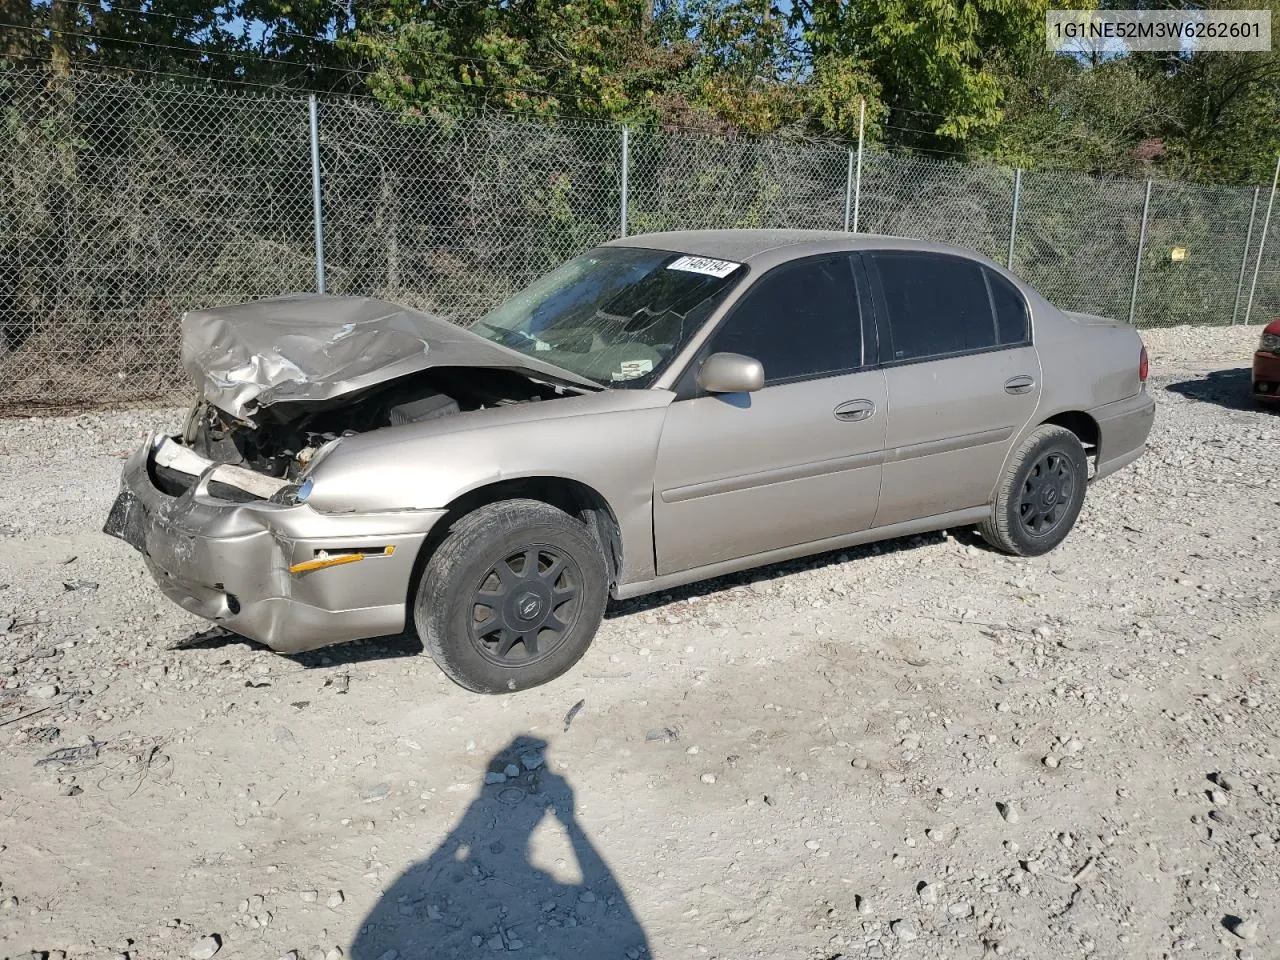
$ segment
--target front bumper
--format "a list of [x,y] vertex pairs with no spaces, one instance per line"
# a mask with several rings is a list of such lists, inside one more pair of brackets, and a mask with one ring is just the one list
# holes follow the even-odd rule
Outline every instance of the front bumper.
[[1145,388],[1125,400],[1106,404],[1089,411],[1100,429],[1095,480],[1115,472],[1136,460],[1145,452],[1147,439],[1154,423],[1155,401]]
[[[235,502],[215,497],[208,492],[212,466],[183,493],[173,496],[160,489],[153,480],[152,456],[164,438],[152,438],[125,463],[120,491],[103,530],[129,543],[142,554],[161,591],[184,609],[282,652],[298,652],[348,640],[398,633],[404,629],[409,587],[420,546],[444,510],[365,514],[322,514],[304,504],[284,505],[262,500]],[[362,551],[368,555],[361,561],[291,575],[289,567],[315,559],[320,552]]]
[[1280,403],[1280,355],[1262,351],[1257,351],[1254,356],[1252,368],[1252,396],[1259,402],[1271,404]]

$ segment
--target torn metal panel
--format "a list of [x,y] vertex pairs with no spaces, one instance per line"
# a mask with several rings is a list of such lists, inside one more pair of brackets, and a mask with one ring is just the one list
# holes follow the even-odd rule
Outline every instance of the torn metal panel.
[[163,437],[156,444],[153,462],[158,466],[168,468],[200,479],[208,472],[210,481],[226,484],[263,499],[268,499],[289,484],[287,480],[262,474],[236,465],[218,464],[175,442],[173,438]]
[[262,408],[284,401],[319,401],[338,397],[432,367],[490,367],[518,371],[594,390],[601,386],[573,373],[485,339],[442,318],[376,299],[298,294],[227,307],[188,311],[182,318],[182,364],[203,399],[236,418],[248,421]]

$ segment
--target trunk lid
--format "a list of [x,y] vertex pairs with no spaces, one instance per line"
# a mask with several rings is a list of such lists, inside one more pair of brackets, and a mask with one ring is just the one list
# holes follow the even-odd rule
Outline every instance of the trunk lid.
[[1129,324],[1110,318],[1082,312],[1062,311],[1065,315],[1074,322],[1088,326],[1115,327],[1128,327]]
[[485,367],[511,370],[588,390],[603,389],[599,384],[491,341],[440,317],[377,299],[298,294],[224,307],[188,311],[181,320],[181,364],[204,400],[233,417],[252,424],[255,413],[275,403],[330,400],[433,367]]

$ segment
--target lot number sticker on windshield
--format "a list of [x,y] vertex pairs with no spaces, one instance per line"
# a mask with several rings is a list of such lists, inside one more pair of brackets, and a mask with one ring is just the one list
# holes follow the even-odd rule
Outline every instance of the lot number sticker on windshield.
[[738,268],[741,264],[733,262],[694,256],[682,256],[668,265],[668,269],[699,273],[720,278],[724,278]]
[[619,370],[612,375],[612,380],[627,380],[642,376],[651,372],[653,368],[652,360],[646,359],[621,361]]

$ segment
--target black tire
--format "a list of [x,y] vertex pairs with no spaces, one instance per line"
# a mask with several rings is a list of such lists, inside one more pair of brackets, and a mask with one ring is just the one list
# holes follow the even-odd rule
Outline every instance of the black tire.
[[991,546],[1010,554],[1026,557],[1043,555],[1060,544],[1074,525],[1083,504],[1088,476],[1086,455],[1078,437],[1068,429],[1052,425],[1042,425],[1033,431],[1015,453],[999,485],[990,518],[979,526],[980,533]]
[[424,568],[414,602],[414,622],[426,650],[449,678],[471,691],[494,694],[532,688],[564,674],[582,657],[599,627],[607,601],[608,577],[604,556],[587,527],[561,510],[536,500],[514,499],[483,506],[455,522]]

